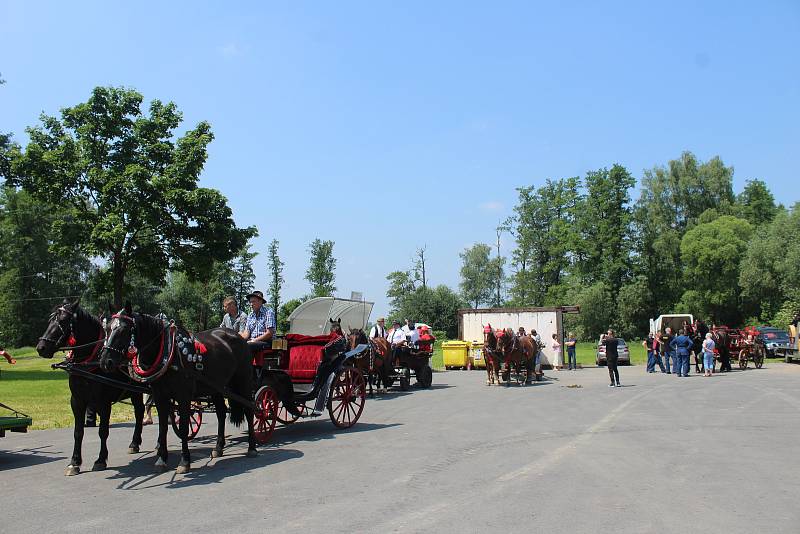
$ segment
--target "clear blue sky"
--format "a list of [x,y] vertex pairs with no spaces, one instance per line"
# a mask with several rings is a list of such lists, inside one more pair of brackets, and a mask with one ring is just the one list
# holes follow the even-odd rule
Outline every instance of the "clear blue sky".
[[475,242],[493,242],[496,224],[510,214],[518,188],[621,162],[639,178],[644,170],[691,150],[702,160],[718,155],[735,168],[735,189],[740,191],[746,179],[763,178],[784,205],[800,200],[796,162],[800,147],[800,1],[735,2],[570,2],[271,2],[249,3],[41,2],[0,0],[1,72],[7,83],[0,90],[0,128],[24,142],[24,127],[36,123],[38,115],[86,100],[95,85],[123,85],[138,89],[146,98],[176,101],[189,125],[208,119],[216,136],[201,182],[228,196],[238,224],[259,227],[257,272],[260,287],[266,284],[265,250],[270,239],[279,238],[286,267],[286,298],[306,293],[307,244],[316,237],[335,240],[339,295],[360,289],[386,313],[386,273],[408,267],[415,248],[427,244],[430,282],[458,286],[459,251]]

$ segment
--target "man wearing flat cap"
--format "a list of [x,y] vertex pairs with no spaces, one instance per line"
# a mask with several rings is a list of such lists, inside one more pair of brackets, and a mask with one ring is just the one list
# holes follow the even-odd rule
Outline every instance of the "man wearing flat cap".
[[266,302],[261,291],[254,291],[246,296],[250,303],[252,310],[247,319],[245,328],[240,334],[243,338],[247,340],[253,352],[257,352],[266,348],[271,348],[271,341],[275,333],[276,327],[276,319],[274,311],[264,306]]

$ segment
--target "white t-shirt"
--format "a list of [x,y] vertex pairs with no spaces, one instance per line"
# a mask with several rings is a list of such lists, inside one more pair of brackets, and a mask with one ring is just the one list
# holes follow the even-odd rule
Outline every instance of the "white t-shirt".
[[396,329],[386,337],[392,345],[397,344],[406,341],[406,335],[402,329]]

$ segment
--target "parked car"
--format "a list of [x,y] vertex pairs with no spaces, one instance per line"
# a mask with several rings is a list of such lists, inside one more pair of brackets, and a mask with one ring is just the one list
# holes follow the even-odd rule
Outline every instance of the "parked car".
[[[623,338],[617,338],[618,342],[618,365],[630,365],[630,354],[628,346]],[[605,346],[601,343],[603,338],[602,336],[598,342],[598,347],[596,353],[596,366],[605,366],[606,364]]]
[[759,334],[756,340],[756,343],[763,345],[767,356],[771,358],[786,354],[792,348],[788,332],[779,328],[763,326],[755,328]]

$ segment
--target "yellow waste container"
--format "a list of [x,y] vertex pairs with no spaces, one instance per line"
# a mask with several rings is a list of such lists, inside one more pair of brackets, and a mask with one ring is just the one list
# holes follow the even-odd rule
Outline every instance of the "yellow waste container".
[[483,352],[484,347],[482,342],[472,341],[469,347],[469,359],[472,369],[479,368],[484,369],[486,366],[486,361]]
[[468,357],[468,343],[461,341],[447,341],[442,344],[443,362],[446,369],[451,369],[456,368],[461,369],[466,368],[469,362]]

